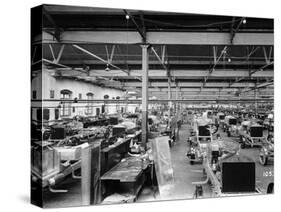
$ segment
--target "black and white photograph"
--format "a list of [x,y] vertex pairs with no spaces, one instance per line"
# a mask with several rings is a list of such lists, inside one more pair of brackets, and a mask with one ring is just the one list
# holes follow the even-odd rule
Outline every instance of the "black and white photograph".
[[197,199],[270,195],[274,194],[274,29],[274,19],[262,17],[209,14],[188,12],[180,13],[164,11],[134,9],[45,4],[31,8],[30,87],[30,125],[31,132],[30,147],[31,165],[30,169],[31,203],[40,207],[47,208],[134,203],[145,203],[158,201],[179,200],[201,201]]

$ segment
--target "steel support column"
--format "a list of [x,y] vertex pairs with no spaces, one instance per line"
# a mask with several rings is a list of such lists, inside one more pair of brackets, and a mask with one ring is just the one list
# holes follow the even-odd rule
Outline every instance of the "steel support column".
[[146,145],[148,132],[148,61],[149,57],[148,52],[149,45],[141,45],[142,51],[142,146],[145,150],[146,149]]
[[[176,97],[175,97],[178,101],[179,98],[178,85],[177,81],[176,84]],[[178,104],[176,101],[175,106],[175,111],[177,115],[178,113]]]
[[168,80],[168,101],[169,99],[168,106],[168,118],[170,122],[171,116],[171,112],[172,102],[169,100],[173,99],[171,97],[172,92],[171,91],[171,79],[169,75]]
[[257,97],[258,91],[255,87],[255,94],[254,92],[255,96],[255,112],[257,115],[258,110],[258,106]]

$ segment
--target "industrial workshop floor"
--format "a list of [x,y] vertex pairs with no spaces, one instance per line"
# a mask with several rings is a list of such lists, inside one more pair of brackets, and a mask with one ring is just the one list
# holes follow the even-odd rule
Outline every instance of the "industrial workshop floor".
[[[188,158],[186,157],[188,132],[188,125],[183,125],[179,134],[179,139],[171,149],[172,164],[174,173],[175,190],[170,198],[171,199],[193,199],[194,187],[191,182],[203,181],[204,177],[202,173],[202,165],[198,164],[190,165]],[[76,206],[81,205],[81,189],[80,180],[75,180],[69,177],[57,188],[68,189],[68,193],[52,193],[48,191],[44,191],[44,205],[46,208]],[[256,183],[262,190],[265,194],[268,183],[273,181],[273,177],[269,177],[263,176],[269,172],[273,172],[273,164],[270,164],[264,167],[258,162],[259,148],[258,147],[254,148],[241,149],[239,157],[256,162]],[[160,198],[158,193],[154,193],[151,187],[145,187],[141,190],[136,202],[153,201],[158,201]],[[237,138],[233,137],[227,137],[226,134],[220,131],[221,138],[229,141],[238,142]],[[211,192],[210,187],[206,185],[203,187],[204,193],[204,197],[211,197]]]
[[[171,149],[172,164],[173,168],[174,174],[175,189],[170,199],[192,199],[195,189],[193,184],[192,186],[192,182],[196,182],[205,180],[202,171],[202,165],[198,164],[190,165],[188,158],[186,157],[187,147],[187,143],[186,141],[189,135],[189,126],[185,124],[182,127],[179,134],[179,139]],[[250,148],[241,149],[239,154],[239,158],[241,158],[241,161],[254,161],[256,164],[256,184],[261,190],[265,195],[267,188],[268,184],[273,181],[273,177],[264,175],[274,172],[273,167],[273,162],[266,166],[262,166],[259,162],[259,147],[256,147]],[[159,194],[154,194],[151,188],[144,187],[140,194],[136,202],[151,201],[155,201],[160,200]],[[227,137],[226,133],[222,132],[219,128],[219,132],[223,140],[234,142],[238,142],[240,140],[236,137]],[[203,188],[204,194],[204,198],[212,197],[211,188],[206,184]],[[265,136],[267,133],[265,131]]]

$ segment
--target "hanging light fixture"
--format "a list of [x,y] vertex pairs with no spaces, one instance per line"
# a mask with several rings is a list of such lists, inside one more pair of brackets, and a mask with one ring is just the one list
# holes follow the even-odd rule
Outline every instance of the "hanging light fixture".
[[106,70],[107,72],[110,71],[109,64],[106,64],[105,72]]

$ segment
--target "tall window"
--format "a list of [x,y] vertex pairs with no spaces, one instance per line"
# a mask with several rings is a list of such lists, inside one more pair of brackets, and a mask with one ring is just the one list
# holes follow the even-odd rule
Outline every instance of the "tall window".
[[32,93],[32,98],[35,99],[37,98],[37,94],[36,90],[33,90]]
[[59,109],[57,108],[56,107],[54,111],[55,113],[55,120],[58,120],[59,118]]
[[[105,101],[103,106],[102,104],[102,113],[108,113],[108,107],[106,107],[106,103]],[[106,99],[106,100],[110,98],[108,94],[106,94],[105,96],[104,94],[104,99]]]
[[50,90],[50,98],[53,99],[55,95],[55,91],[54,90]]
[[[61,114],[61,116],[70,116],[71,114],[71,102],[69,101],[70,102],[64,101],[62,101]],[[72,92],[70,90],[64,89],[65,90],[61,90],[60,95],[61,93],[61,100],[71,100]]]
[[87,98],[88,102],[87,100],[86,113],[88,115],[92,115],[93,113],[93,100],[92,102],[94,95],[93,93],[87,93],[86,96],[87,94]]

